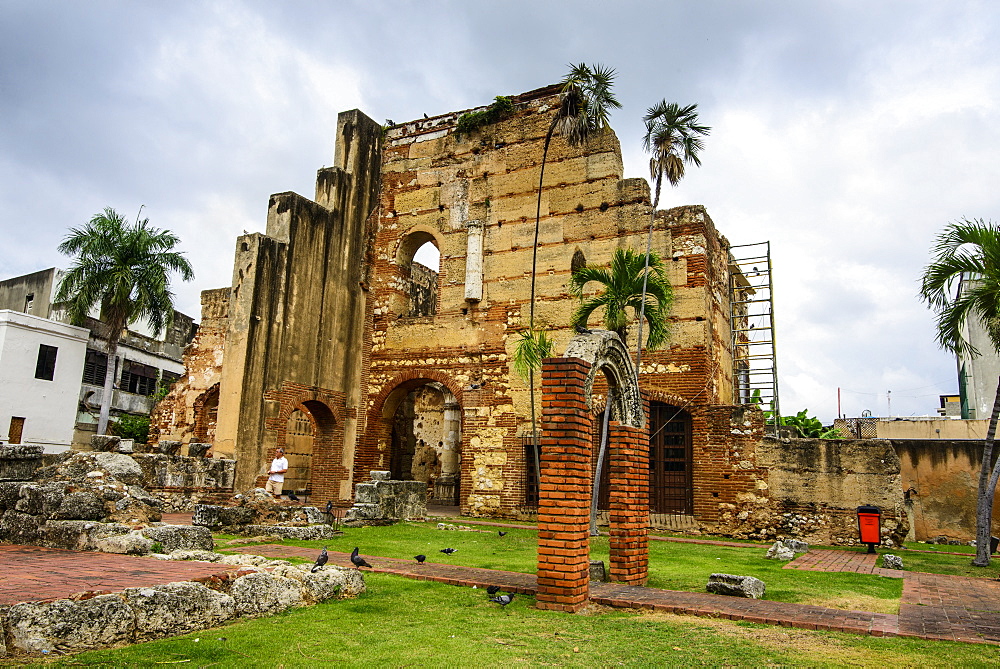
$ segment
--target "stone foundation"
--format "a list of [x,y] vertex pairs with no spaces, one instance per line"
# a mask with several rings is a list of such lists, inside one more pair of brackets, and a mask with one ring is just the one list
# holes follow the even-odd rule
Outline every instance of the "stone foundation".
[[350,526],[390,524],[409,518],[421,518],[426,516],[426,507],[427,485],[420,481],[405,481],[389,480],[389,471],[371,471],[371,482],[357,484],[355,488],[355,503],[347,512],[343,524]]

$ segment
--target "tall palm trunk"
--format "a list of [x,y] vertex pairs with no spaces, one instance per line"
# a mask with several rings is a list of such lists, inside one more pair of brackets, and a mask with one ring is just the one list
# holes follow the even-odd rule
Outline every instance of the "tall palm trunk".
[[989,565],[992,531],[992,516],[994,496],[1000,472],[1000,468],[995,467],[993,453],[997,422],[1000,415],[1000,380],[998,380],[998,387],[985,441],[979,481],[976,517],[976,557],[973,561],[972,565],[984,567]]
[[[557,121],[558,116],[551,122],[545,138],[539,180],[536,208],[536,219],[534,229],[529,312],[529,332],[533,338],[535,334],[534,323],[536,284],[537,253],[540,223],[540,212],[544,174],[548,151]],[[540,449],[537,424],[535,396],[534,367],[529,370],[529,393],[532,433],[533,452],[534,454],[537,489],[540,495]]]
[[[114,381],[117,375],[116,360],[116,355],[120,337],[121,336],[109,334],[107,345],[107,368],[104,382],[102,399],[97,430],[97,435],[106,435],[110,416],[110,412],[113,396],[113,387]],[[119,328],[116,332],[120,332]]]

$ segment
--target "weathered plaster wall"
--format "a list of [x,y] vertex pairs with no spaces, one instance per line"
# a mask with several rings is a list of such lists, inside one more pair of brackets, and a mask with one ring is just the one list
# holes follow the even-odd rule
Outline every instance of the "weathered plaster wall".
[[343,444],[353,444],[357,430],[356,409],[364,400],[363,371],[369,349],[364,343],[370,216],[378,201],[381,127],[356,110],[339,115],[334,166],[318,171],[315,202],[294,193],[280,193],[270,198],[266,235],[242,235],[237,241],[215,445],[216,453],[237,457],[236,488],[251,486],[270,460],[271,450],[285,440],[289,415],[299,407],[315,421],[312,484],[314,499],[347,503],[351,496],[350,479],[353,451]]
[[[965,542],[975,538],[975,519],[979,472],[982,466],[983,441],[949,440],[910,440],[894,439],[889,442],[898,454],[901,465],[901,484],[912,525],[912,537],[916,540],[927,540],[942,536]],[[995,496],[993,512],[994,527],[1000,527],[1000,506]]]

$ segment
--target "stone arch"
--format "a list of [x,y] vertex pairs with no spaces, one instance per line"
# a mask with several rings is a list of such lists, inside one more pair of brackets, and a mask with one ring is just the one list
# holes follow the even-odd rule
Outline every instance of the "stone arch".
[[437,313],[440,293],[439,279],[441,271],[435,271],[414,260],[414,255],[425,243],[432,243],[440,252],[441,246],[438,232],[429,226],[420,224],[410,228],[400,237],[396,250],[396,264],[401,282],[401,298],[394,311],[403,316],[413,317],[432,316]]
[[[448,445],[456,450],[460,469],[455,478],[456,497],[463,500],[467,493],[466,487],[461,485],[461,481],[469,477],[469,461],[460,457],[467,444],[462,427],[462,386],[446,374],[432,370],[420,370],[402,373],[385,383],[381,391],[373,399],[368,412],[365,434],[355,459],[354,482],[366,481],[371,470],[392,470],[393,423],[397,410],[411,392],[424,386],[437,385],[453,399],[446,408],[452,418],[458,421],[456,442]],[[439,491],[435,488],[431,494],[438,495]]]
[[194,417],[193,424],[193,436],[192,441],[200,443],[214,443],[219,401],[219,383],[216,383],[198,397],[193,404]]
[[593,410],[592,397],[594,382],[598,372],[603,373],[609,384],[615,391],[612,407],[612,419],[624,425],[637,428],[645,428],[646,422],[642,396],[635,379],[634,367],[628,351],[615,333],[603,330],[598,330],[588,333],[576,335],[570,342],[564,356],[583,359],[591,365],[583,385],[588,409]]
[[328,405],[318,399],[306,399],[283,407],[280,418],[283,428],[278,430],[278,445],[284,449],[289,463],[289,470],[286,476],[285,489],[299,494],[312,495],[316,488],[317,469],[323,469],[316,466],[323,455],[329,457],[337,449],[335,435],[338,431],[338,421],[334,412]]

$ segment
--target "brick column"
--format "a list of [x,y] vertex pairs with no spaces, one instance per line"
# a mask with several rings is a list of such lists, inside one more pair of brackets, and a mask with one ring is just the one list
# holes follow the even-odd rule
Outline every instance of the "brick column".
[[611,580],[632,585],[645,585],[648,574],[649,466],[649,440],[647,430],[612,422],[609,427],[608,463],[610,467],[610,572]]
[[592,423],[584,391],[584,383],[591,364],[576,358],[547,358],[542,363],[541,480],[538,521],[537,608],[574,612],[586,605],[589,595],[589,508],[591,492]]

